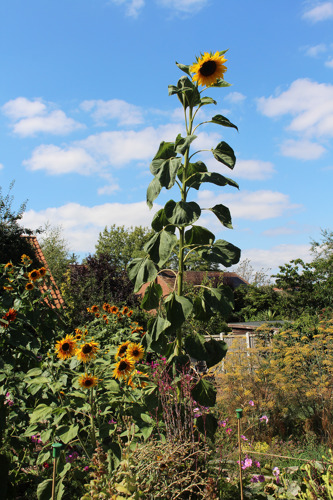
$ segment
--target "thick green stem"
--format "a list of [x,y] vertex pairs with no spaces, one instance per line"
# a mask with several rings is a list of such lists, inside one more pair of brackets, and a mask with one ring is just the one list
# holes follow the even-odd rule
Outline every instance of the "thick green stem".
[[95,420],[94,422],[95,414],[95,409],[93,397],[93,388],[91,388],[90,391],[90,412],[91,434],[91,442],[93,450],[97,449],[96,448],[96,443],[95,424]]

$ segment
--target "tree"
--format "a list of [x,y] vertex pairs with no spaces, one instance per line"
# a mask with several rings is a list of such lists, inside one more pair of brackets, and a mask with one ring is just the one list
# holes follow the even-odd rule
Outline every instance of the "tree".
[[42,250],[52,274],[59,287],[64,280],[64,276],[69,265],[75,263],[77,259],[76,255],[70,253],[68,243],[63,235],[63,228],[60,226],[51,226],[48,221],[43,229],[43,233],[40,244]]
[[258,286],[265,286],[271,284],[271,277],[267,273],[271,270],[262,268],[256,271],[252,265],[250,259],[246,258],[240,262],[238,266],[235,268],[235,272],[250,284]]
[[19,262],[22,254],[28,254],[36,264],[40,264],[36,258],[35,252],[29,243],[27,239],[22,237],[24,235],[32,235],[34,231],[20,226],[18,221],[22,219],[26,207],[27,201],[23,202],[16,212],[12,207],[14,197],[10,194],[16,181],[12,181],[6,196],[2,195],[2,190],[0,185],[0,263],[6,263],[10,261],[13,263]]
[[144,255],[143,248],[144,244],[150,239],[153,233],[149,228],[138,226],[127,228],[124,226],[118,226],[114,224],[108,230],[107,226],[99,235],[97,243],[95,247],[97,257],[102,255],[107,257],[109,264],[119,270],[125,270],[129,262],[134,258],[141,257]]

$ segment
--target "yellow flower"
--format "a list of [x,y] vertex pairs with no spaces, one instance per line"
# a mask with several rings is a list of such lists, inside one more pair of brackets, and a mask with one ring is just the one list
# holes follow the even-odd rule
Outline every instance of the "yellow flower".
[[99,309],[97,305],[93,305],[90,310],[92,313],[98,313],[99,311]]
[[205,52],[190,68],[191,73],[194,73],[192,80],[197,82],[199,85],[208,87],[214,85],[218,79],[223,78],[224,74],[227,70],[226,66],[222,64],[227,61],[222,54],[220,57],[218,50],[214,55],[211,53]]
[[67,335],[66,337],[56,343],[55,349],[57,353],[57,356],[62,359],[67,359],[71,357],[75,354],[76,344],[76,339],[71,335]]
[[96,342],[92,341],[84,344],[78,349],[77,349],[75,353],[79,360],[85,363],[89,361],[95,357],[98,350],[98,345]]
[[98,383],[98,378],[92,375],[86,373],[79,378],[79,382],[80,386],[84,389],[89,389],[97,385]]
[[12,263],[10,262],[9,262],[4,266],[5,268],[5,269],[8,273],[12,273],[14,271],[14,267]]
[[119,310],[117,306],[111,306],[110,311],[112,314],[117,314]]
[[34,284],[32,282],[28,282],[25,286],[25,289],[30,291],[30,290],[34,289]]
[[128,346],[127,351],[127,356],[131,358],[135,361],[138,361],[142,359],[144,355],[144,348],[139,344],[132,343]]
[[131,343],[128,341],[126,341],[118,347],[117,352],[115,356],[116,360],[117,358],[121,358],[125,356],[127,351],[128,345]]
[[23,264],[27,267],[32,264],[32,259],[28,256],[25,254],[24,253],[21,257],[21,260]]
[[40,274],[38,270],[35,269],[33,270],[32,271],[28,273],[28,276],[31,281],[35,281],[40,278]]
[[126,358],[123,358],[117,363],[115,368],[113,372],[113,376],[114,378],[118,378],[120,380],[121,378],[125,379],[132,371],[134,367],[134,362],[132,359],[128,358],[124,357]]
[[46,275],[47,271],[48,270],[44,267],[41,267],[38,271],[40,275],[40,277],[44,277]]

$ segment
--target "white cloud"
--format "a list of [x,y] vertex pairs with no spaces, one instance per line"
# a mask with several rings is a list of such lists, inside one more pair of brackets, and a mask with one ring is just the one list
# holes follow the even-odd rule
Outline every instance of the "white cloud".
[[137,18],[141,10],[144,6],[146,1],[142,0],[110,0],[111,2],[116,4],[119,5],[125,5],[126,9],[126,15],[130,17]]
[[75,130],[85,127],[71,118],[70,118],[61,110],[53,110],[52,103],[45,104],[39,98],[31,101],[23,97],[19,97],[6,103],[2,108],[2,112],[11,119],[13,132],[23,137],[33,136],[39,132],[57,135],[68,134]]
[[301,206],[290,203],[289,196],[279,192],[268,190],[261,190],[252,192],[246,191],[216,195],[213,191],[205,190],[198,193],[198,198],[201,206],[211,207],[217,204],[221,204],[225,205],[229,208],[234,219],[238,218],[250,220],[264,220],[282,216],[286,213],[299,208]]
[[71,147],[64,149],[54,145],[41,145],[34,150],[30,159],[23,162],[23,164],[31,171],[45,170],[48,174],[55,175],[65,174],[75,172],[84,175],[89,175],[97,169],[97,166],[95,161],[84,149],[76,147]]
[[129,226],[150,226],[153,215],[162,207],[154,204],[154,208],[151,212],[144,201],[130,204],[112,203],[107,203],[90,207],[75,203],[71,203],[58,207],[51,207],[40,211],[30,210],[25,213],[22,219],[22,225],[34,229],[44,225],[48,221],[53,225],[62,226],[64,231],[64,235],[70,246],[71,251],[76,252],[93,252],[98,239],[98,235],[105,227],[113,224]]
[[314,82],[308,79],[298,79],[292,83],[289,89],[277,96],[263,97],[259,98],[257,102],[259,111],[269,117],[278,117],[284,115],[290,115],[295,116],[289,124],[288,129],[290,131],[302,134],[302,136],[333,137],[333,85]]
[[330,59],[325,62],[325,66],[331,68],[333,68],[333,58],[331,59]]
[[281,153],[284,156],[291,157],[303,160],[314,160],[320,158],[327,150],[321,145],[317,143],[305,140],[298,140],[300,141],[290,139],[285,141],[280,147]]
[[329,1],[325,2],[323,2],[308,10],[303,14],[303,18],[310,21],[315,23],[321,21],[333,18],[333,2]]
[[92,115],[97,124],[104,125],[107,120],[117,120],[119,125],[133,125],[143,123],[143,114],[141,108],[122,100],[114,99],[109,101],[97,100],[87,100],[81,103],[81,108],[85,111],[92,112]]
[[232,103],[238,103],[243,102],[246,98],[246,96],[239,92],[234,91],[236,92],[230,92],[224,99]]
[[4,168],[4,165],[0,163],[0,170]]
[[208,0],[157,0],[157,3],[165,7],[172,9],[181,13],[185,13],[192,14],[199,12],[208,2]]
[[237,160],[235,168],[232,174],[234,177],[247,179],[252,180],[264,180],[271,177],[275,172],[273,164],[270,162],[258,160]]
[[321,43],[311,47],[307,47],[305,53],[307,56],[312,57],[316,57],[321,54],[326,52],[327,51],[327,47],[325,44]]
[[278,271],[278,266],[283,265],[294,259],[299,258],[303,259],[305,261],[311,261],[310,245],[281,244],[268,249],[253,248],[242,251],[242,259],[249,259],[255,269],[267,268],[271,269],[273,274]]

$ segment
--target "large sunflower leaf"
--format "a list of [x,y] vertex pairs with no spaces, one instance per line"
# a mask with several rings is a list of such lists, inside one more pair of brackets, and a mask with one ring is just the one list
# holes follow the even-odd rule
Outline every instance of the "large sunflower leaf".
[[155,176],[152,181],[150,183],[147,189],[146,199],[148,207],[152,209],[153,203],[153,202],[158,196],[162,188],[162,187],[159,181]]
[[[208,172],[208,170],[206,166],[202,161],[199,161],[195,163],[189,163],[187,168],[186,171],[186,177],[187,181],[195,174],[199,172],[200,173]],[[182,182],[183,172],[183,165],[182,165],[178,172],[178,177]]]
[[181,158],[174,157],[164,160],[153,160],[150,166],[150,169],[153,174],[158,180],[161,186],[170,189],[174,185],[176,178],[177,173],[181,165]]
[[188,65],[184,65],[180,63],[176,62],[176,64],[180,70],[181,69],[184,72],[189,76],[191,76],[190,70],[190,66]]
[[192,175],[186,182],[186,186],[191,187],[198,190],[202,183],[211,183],[220,186],[230,185],[239,189],[239,187],[237,183],[231,179],[224,176],[218,173],[212,172],[199,172]]
[[233,309],[234,305],[233,293],[230,287],[223,285],[217,288],[205,288],[203,294],[202,300],[206,303],[206,309],[209,308],[213,311],[218,312],[224,315],[230,314]]
[[211,122],[214,123],[227,127],[231,127],[236,129],[238,132],[238,127],[231,122],[230,121],[230,120],[223,116],[219,114],[212,117]]
[[198,220],[201,214],[201,210],[199,205],[194,202],[187,202],[181,201],[176,203],[175,201],[171,200],[167,202],[164,208],[165,214],[170,223],[179,226],[184,226],[192,224]]
[[211,86],[216,87],[229,87],[233,85],[227,82],[223,79],[219,79]]
[[155,214],[151,223],[152,228],[157,232],[161,231],[163,228],[170,232],[174,233],[175,231],[175,227],[169,223],[168,219],[166,217],[164,209],[162,208]]
[[177,244],[177,237],[170,232],[162,229],[159,233],[153,235],[151,239],[144,245],[144,252],[148,253],[153,262],[157,263],[159,267],[162,267],[169,258],[175,245]]
[[195,140],[197,136],[196,135],[192,135],[186,136],[184,139],[179,133],[178,135],[175,142],[175,147],[176,153],[183,155],[184,155],[190,144]]
[[174,292],[169,295],[165,301],[165,305],[167,318],[172,325],[173,329],[177,329],[186,321],[187,317],[191,314],[193,307],[193,303],[187,298],[183,296],[179,296]]
[[158,151],[153,159],[153,160],[162,159],[167,159],[176,156],[174,147],[174,143],[162,141],[160,144]]
[[208,262],[212,262],[221,264],[226,267],[228,267],[239,262],[241,252],[239,248],[228,242],[224,240],[217,240],[211,248],[207,250],[206,248],[198,249],[198,252],[202,258]]
[[153,282],[148,286],[146,290],[143,298],[141,302],[141,308],[146,310],[149,311],[153,309],[157,309],[159,307],[159,303],[160,299],[162,296],[162,287],[158,284]]
[[216,102],[213,98],[206,96],[202,97],[201,98],[200,103],[201,107],[202,105],[215,104],[216,106],[217,102],[217,100]]
[[205,228],[200,226],[195,225],[185,232],[185,241],[186,245],[208,245],[206,244],[212,245],[215,239],[215,235]]
[[173,86],[168,87],[169,91],[169,95],[176,94],[181,103],[187,107],[190,105],[195,106],[200,103],[200,94],[196,85],[187,77],[183,76],[178,80],[177,87]]
[[153,261],[152,261],[147,257],[143,258],[138,258],[134,259],[129,263],[127,267],[129,279],[134,282],[134,293],[138,292],[143,284],[149,282],[154,281],[157,275],[157,269]]
[[222,141],[217,145],[215,149],[212,149],[212,152],[216,160],[222,163],[232,169],[234,168],[236,162],[236,158],[233,150],[226,142]]
[[222,224],[226,227],[231,229],[233,228],[232,223],[231,216],[229,208],[221,204],[217,205],[216,204],[213,208],[207,209],[213,212]]
[[171,326],[171,324],[169,320],[158,315],[152,322],[149,322],[148,326],[149,332],[151,336],[153,341],[157,341],[162,333],[166,330]]
[[199,382],[195,385],[191,392],[194,400],[198,403],[203,406],[210,407],[214,406],[216,402],[216,390],[212,383],[203,378],[201,378]]
[[205,358],[208,369],[216,365],[221,362],[222,359],[226,356],[228,347],[225,341],[212,339],[204,343],[204,349],[206,354],[206,358]]

